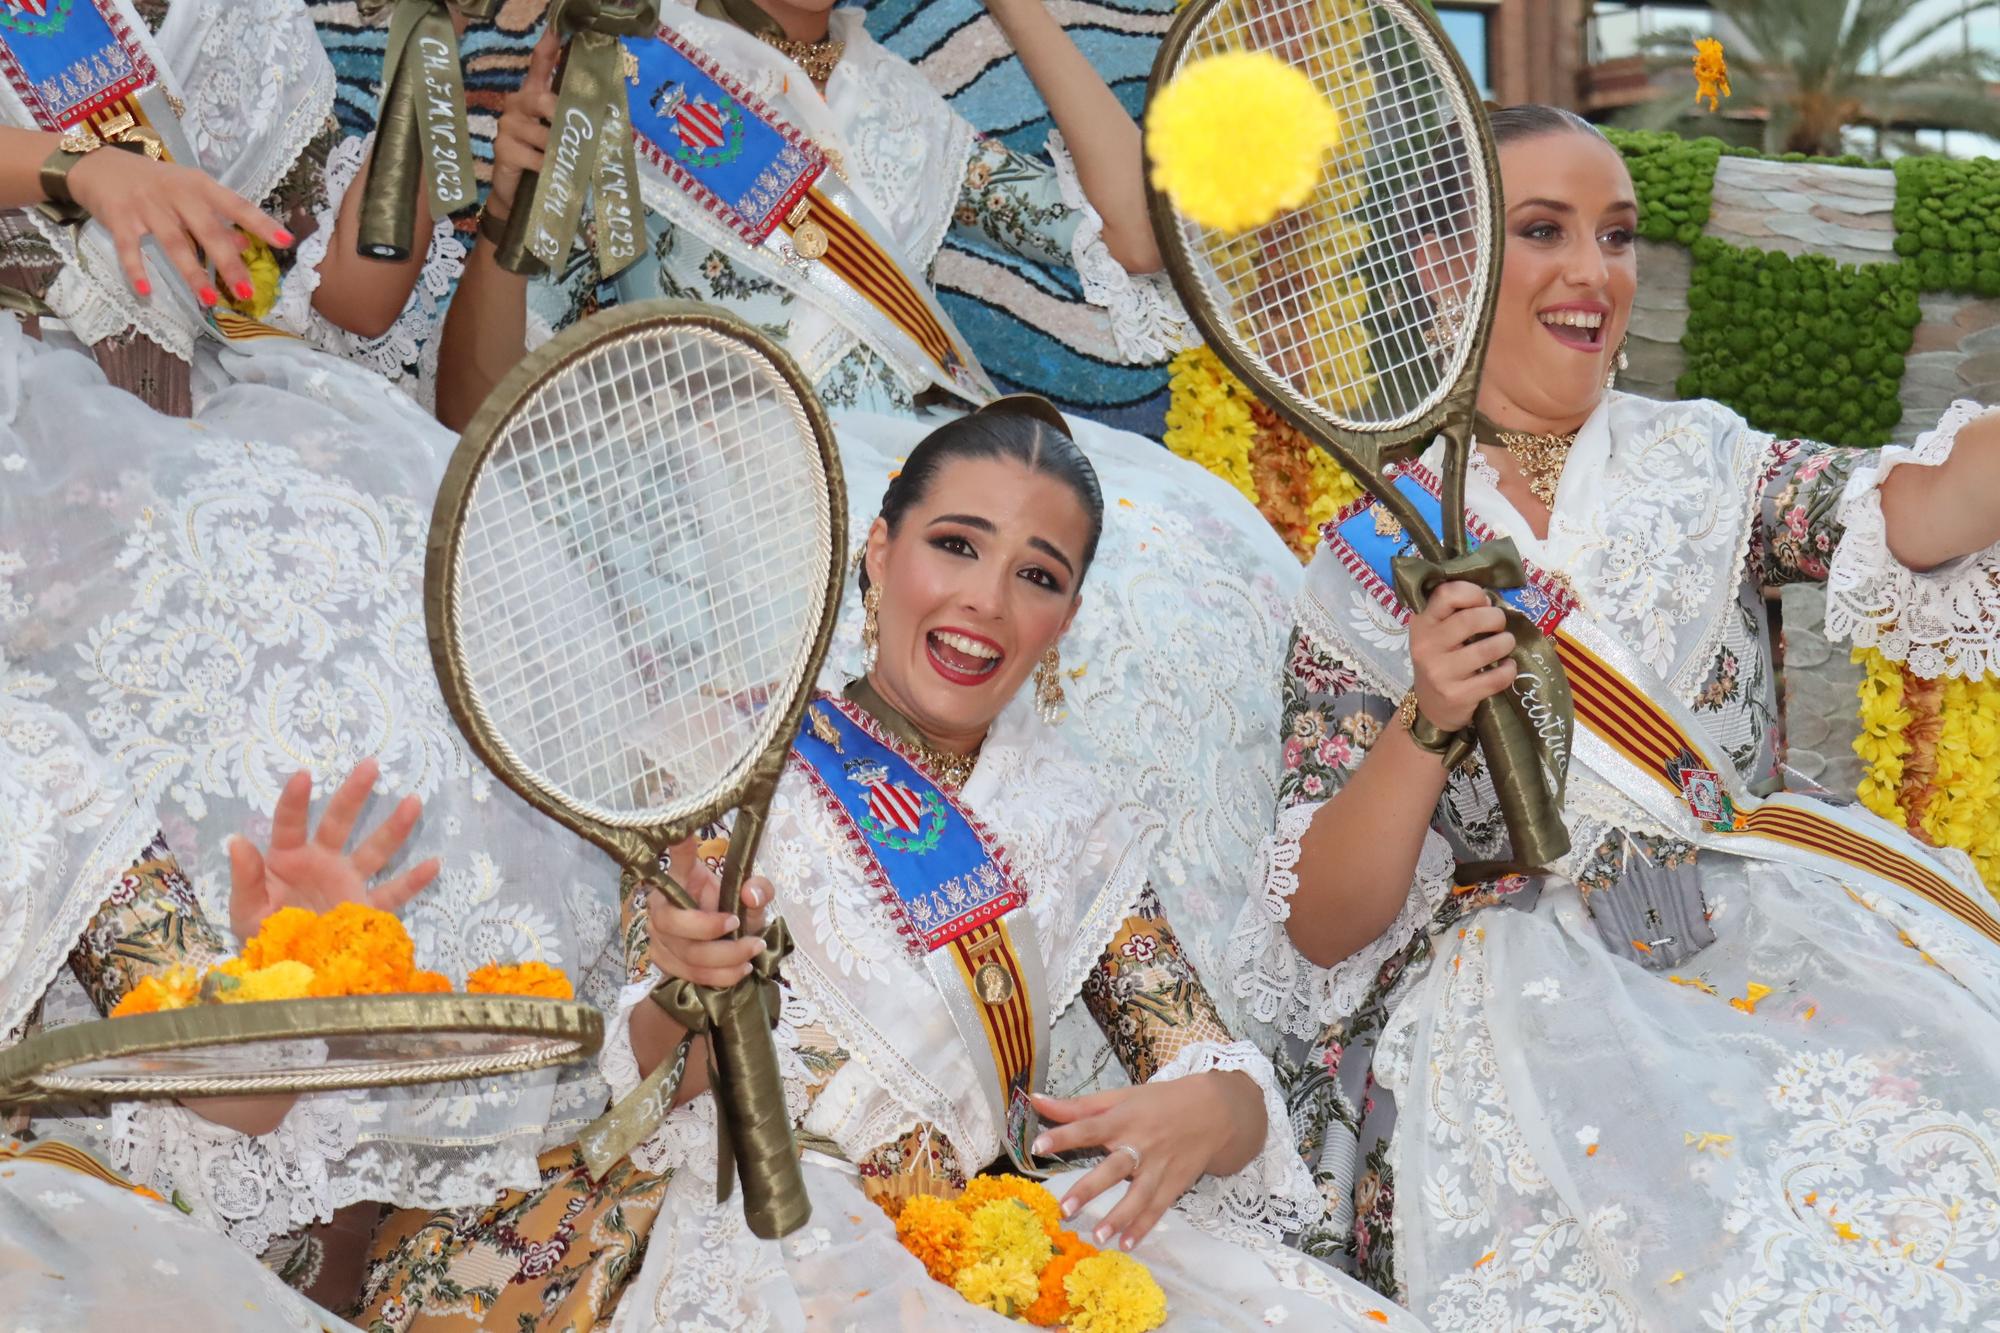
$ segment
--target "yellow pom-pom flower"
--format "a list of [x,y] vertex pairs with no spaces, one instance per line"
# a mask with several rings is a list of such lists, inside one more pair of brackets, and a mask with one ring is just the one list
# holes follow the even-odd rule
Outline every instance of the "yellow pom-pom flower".
[[241,958],[211,968],[203,985],[202,1000],[227,1004],[304,998],[311,993],[316,977],[313,969],[297,961],[283,960],[261,968],[250,967]]
[[1192,62],[1158,93],[1146,114],[1146,140],[1155,185],[1166,192],[1180,212],[1201,225],[1225,232],[1246,231],[1308,201],[1322,178],[1325,155],[1340,141],[1341,117],[1305,74],[1270,53],[1238,50]]
[[998,1258],[971,1264],[958,1273],[953,1283],[954,1289],[970,1303],[985,1307],[1011,1319],[1032,1305],[1038,1296],[1039,1286],[1036,1269],[1021,1263]]
[[267,243],[240,230],[241,258],[249,273],[252,285],[252,295],[245,300],[229,289],[217,273],[216,280],[222,303],[239,314],[260,320],[274,308],[279,295],[283,276],[277,257]]
[[1064,1282],[1070,1306],[1067,1327],[1070,1333],[1145,1333],[1164,1324],[1167,1311],[1165,1294],[1145,1267],[1125,1253],[1109,1250],[1079,1261]]
[[[1054,1252],[1054,1245],[1034,1210],[1015,1199],[997,1199],[969,1211],[967,1239],[976,1261],[998,1261],[1026,1268],[1032,1281]],[[1024,1306],[1034,1300],[1036,1291],[1032,1285]]]

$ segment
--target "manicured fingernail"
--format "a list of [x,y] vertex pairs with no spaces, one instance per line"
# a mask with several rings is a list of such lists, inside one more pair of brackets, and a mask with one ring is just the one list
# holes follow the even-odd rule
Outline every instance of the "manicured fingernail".
[[1120,1243],[1121,1249],[1128,1252],[1133,1248],[1135,1241],[1129,1236],[1122,1239]]
[[255,287],[249,281],[238,281],[233,288],[237,299],[245,301],[251,300],[255,294]]
[[1045,1134],[1038,1137],[1031,1146],[1031,1151],[1036,1154],[1043,1154],[1047,1152],[1049,1147],[1049,1136]]
[[1102,1245],[1107,1239],[1111,1232],[1111,1227],[1107,1224],[1099,1226],[1093,1234],[1093,1239],[1097,1244]]
[[134,290],[138,295],[143,297],[150,296],[152,290],[150,282],[144,278],[139,278],[134,286]]
[[288,230],[280,229],[274,233],[274,241],[279,247],[289,248],[295,244],[295,236]]
[[740,920],[738,916],[734,915],[729,915],[726,921],[726,928],[733,931],[739,928],[740,924]]
[[1066,1199],[1061,1206],[1061,1214],[1066,1219],[1074,1217],[1078,1209],[1077,1203],[1072,1199]]
[[204,306],[213,306],[219,302],[219,293],[213,288],[204,284],[197,292],[198,298]]

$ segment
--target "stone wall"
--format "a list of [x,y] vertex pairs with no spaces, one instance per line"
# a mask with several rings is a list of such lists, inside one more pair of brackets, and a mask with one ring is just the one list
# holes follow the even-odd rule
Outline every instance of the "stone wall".
[[[1895,262],[1895,178],[1889,170],[1723,157],[1717,165],[1707,235],[1740,247],[1796,254],[1813,252],[1852,264]],[[1842,795],[1852,795],[1862,771],[1852,746],[1856,733],[1856,690],[1860,676],[1844,645],[1829,645],[1823,636],[1824,598],[1818,587],[1787,588],[1782,596],[1788,761],[1799,774]],[[2000,403],[2000,301],[1935,294],[1924,296],[1902,387],[1903,417],[1894,434],[1898,443],[1912,442],[1957,398]],[[1632,318],[1628,368],[1620,387],[1653,397],[1672,398],[1685,361],[1679,342],[1686,325],[1691,255],[1678,245],[1640,242],[1640,296]]]

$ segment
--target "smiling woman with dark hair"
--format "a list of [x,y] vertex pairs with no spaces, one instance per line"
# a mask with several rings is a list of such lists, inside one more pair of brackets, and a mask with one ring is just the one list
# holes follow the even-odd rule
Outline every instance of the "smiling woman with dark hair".
[[[1245,911],[1230,953],[1235,991],[1274,1027],[1296,1121],[1326,1128],[1305,1143],[1336,1206],[1302,1238],[1314,1253],[1337,1253],[1440,1329],[1970,1327],[2000,1315],[2000,1123],[2000,926],[1970,864],[1854,808],[1775,793],[1775,704],[1762,589],[1789,581],[1830,580],[1837,630],[1897,631],[1963,664],[1991,654],[2000,613],[2000,418],[1960,403],[1914,449],[1878,453],[1770,438],[1713,402],[1657,403],[1612,390],[1638,281],[1635,193],[1620,154],[1590,125],[1551,107],[1494,112],[1506,239],[1466,496],[1475,538],[1511,537],[1529,568],[1515,607],[1558,645],[1574,699],[1574,744],[1562,810],[1571,850],[1536,873],[1481,879],[1465,867],[1507,859],[1506,826],[1487,770],[1442,762],[1480,701],[1509,692],[1548,726],[1567,723],[1516,679],[1510,623],[1481,587],[1444,582],[1412,618],[1389,591],[1401,529],[1366,510],[1339,523],[1309,572],[1288,663],[1282,804],[1265,883]],[[1439,326],[1460,319],[1461,256],[1435,255],[1426,296]],[[1435,489],[1439,450],[1410,475]]]

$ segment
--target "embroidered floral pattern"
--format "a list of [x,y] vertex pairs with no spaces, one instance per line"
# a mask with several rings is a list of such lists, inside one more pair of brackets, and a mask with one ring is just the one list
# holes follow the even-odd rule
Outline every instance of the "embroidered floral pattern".
[[144,977],[158,974],[175,965],[192,965],[197,971],[225,957],[231,951],[206,918],[193,888],[161,838],[157,836],[111,891],[69,957],[72,972],[101,1011],[107,1014]]
[[1142,892],[1135,914],[1125,921],[1084,983],[1082,997],[1129,1077],[1136,1083],[1147,1081],[1194,1042],[1229,1042],[1229,1031],[1164,916],[1157,895],[1149,888]]

